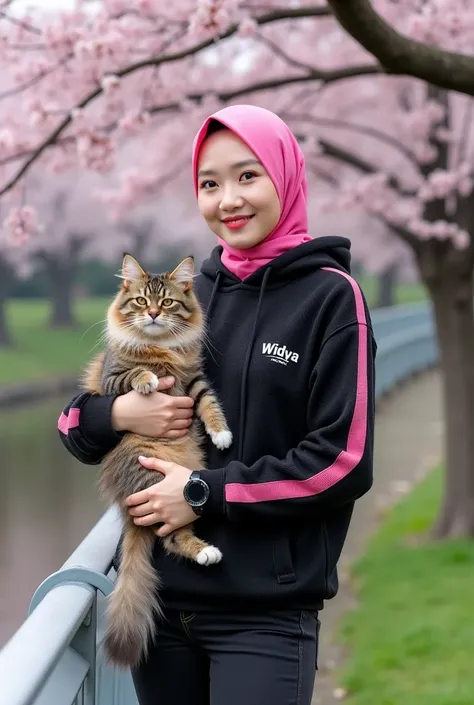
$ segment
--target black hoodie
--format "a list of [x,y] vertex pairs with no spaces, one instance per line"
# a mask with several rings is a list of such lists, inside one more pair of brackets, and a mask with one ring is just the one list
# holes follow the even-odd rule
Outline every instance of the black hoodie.
[[[180,609],[279,608],[321,609],[322,601],[337,593],[337,564],[347,532],[355,500],[372,486],[374,406],[374,368],[375,346],[367,306],[358,284],[349,276],[350,244],[346,238],[323,237],[293,248],[240,282],[221,262],[219,246],[205,262],[194,287],[208,317],[209,334],[205,358],[206,371],[221,401],[235,441],[229,449],[221,452],[209,441],[207,445],[208,468],[201,473],[211,490],[202,518],[195,522],[195,533],[221,549],[223,561],[207,568],[166,554],[158,540],[153,557],[163,580],[162,596],[166,604]],[[120,439],[111,426],[110,411],[114,397],[99,398],[81,394],[67,406],[60,418],[60,434],[65,447],[84,463],[97,463]]]

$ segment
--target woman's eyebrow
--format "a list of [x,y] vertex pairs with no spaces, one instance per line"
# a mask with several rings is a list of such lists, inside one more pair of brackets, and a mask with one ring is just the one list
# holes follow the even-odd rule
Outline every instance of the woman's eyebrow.
[[[248,159],[237,162],[231,165],[231,169],[236,169],[241,168],[252,165],[258,165],[262,166],[260,161],[256,159],[252,158],[253,159]],[[216,170],[210,169],[205,169],[198,172],[198,177],[207,176],[212,176],[216,174]]]

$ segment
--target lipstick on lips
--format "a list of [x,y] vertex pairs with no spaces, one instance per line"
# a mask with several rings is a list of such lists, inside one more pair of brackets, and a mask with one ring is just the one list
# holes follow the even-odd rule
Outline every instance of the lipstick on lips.
[[227,217],[221,221],[231,230],[237,230],[245,226],[251,219],[253,215],[248,216],[244,215],[239,216],[235,216]]

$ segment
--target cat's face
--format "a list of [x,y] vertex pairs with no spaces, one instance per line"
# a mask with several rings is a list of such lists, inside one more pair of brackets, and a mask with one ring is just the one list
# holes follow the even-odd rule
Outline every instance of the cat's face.
[[193,292],[194,260],[189,256],[172,272],[158,275],[149,275],[131,255],[125,253],[122,266],[122,274],[123,282],[120,290],[109,310],[108,321],[108,330],[116,341],[128,344],[154,343],[167,347],[179,347],[194,341],[201,331],[201,314],[199,305]]

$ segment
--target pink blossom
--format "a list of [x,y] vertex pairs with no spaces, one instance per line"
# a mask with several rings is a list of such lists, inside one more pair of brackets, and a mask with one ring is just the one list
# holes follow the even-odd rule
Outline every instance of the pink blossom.
[[219,34],[226,30],[237,18],[238,0],[198,0],[195,13],[192,15],[190,23],[190,31],[192,35],[197,36],[208,33],[213,34]]
[[106,95],[108,95],[120,88],[121,84],[120,78],[118,76],[111,74],[103,76],[101,81],[101,85]]
[[423,143],[416,146],[415,150],[414,150],[418,160],[421,165],[425,165],[429,164],[435,160],[437,156],[438,152],[434,146],[427,143]]
[[12,208],[4,222],[3,226],[7,232],[12,245],[17,246],[21,246],[28,242],[31,236],[41,231],[41,227],[38,221],[37,212],[31,206],[23,206],[19,208]]
[[143,130],[145,126],[149,124],[151,117],[147,111],[141,112],[132,110],[125,114],[119,121],[119,126],[126,134],[131,135],[137,134]]
[[455,141],[456,137],[454,131],[446,128],[438,128],[435,133],[438,140],[442,142],[450,143]]
[[474,187],[474,181],[472,177],[461,177],[458,182],[458,191],[461,196],[465,197],[470,196],[472,192]]
[[86,168],[95,171],[103,173],[111,170],[113,166],[113,158],[115,151],[113,143],[110,137],[96,133],[87,133],[77,137],[77,151],[80,164]]
[[465,230],[459,230],[453,238],[455,246],[458,249],[463,250],[468,248],[470,244],[471,240],[469,233]]
[[0,130],[0,159],[9,156],[10,154],[14,153],[15,143],[14,135],[10,129],[5,128]]
[[249,16],[245,16],[241,21],[239,25],[239,29],[238,33],[240,37],[246,38],[255,36],[258,32],[259,26],[255,19]]
[[407,29],[410,36],[414,39],[421,42],[425,41],[427,34],[427,23],[421,16],[415,16],[410,18]]

